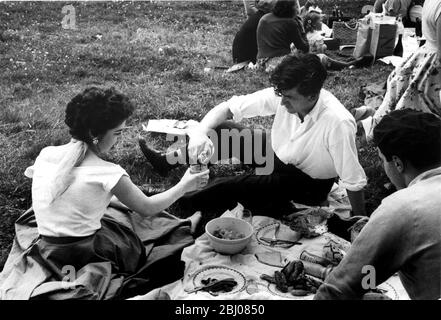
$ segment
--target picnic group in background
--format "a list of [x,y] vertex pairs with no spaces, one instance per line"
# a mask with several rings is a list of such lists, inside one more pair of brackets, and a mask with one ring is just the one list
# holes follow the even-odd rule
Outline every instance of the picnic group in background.
[[344,61],[332,58],[325,54],[327,48],[323,41],[331,36],[332,30],[322,22],[323,16],[314,1],[308,1],[301,9],[298,0],[274,1],[259,1],[252,3],[251,11],[249,2],[245,0],[248,18],[241,27],[234,38],[232,48],[233,63],[249,62],[257,64],[257,68],[262,69],[269,73],[282,60],[284,56],[294,51],[309,52],[317,54],[325,67],[330,70],[340,70],[347,67],[359,67],[364,66],[371,61],[370,57],[362,57],[348,61]]

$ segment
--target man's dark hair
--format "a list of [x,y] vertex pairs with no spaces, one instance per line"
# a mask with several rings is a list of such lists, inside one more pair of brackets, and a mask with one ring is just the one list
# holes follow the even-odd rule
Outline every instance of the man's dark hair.
[[289,90],[296,87],[299,93],[304,96],[309,96],[319,94],[325,80],[327,76],[327,72],[317,55],[309,53],[298,53],[289,55],[283,59],[281,63],[274,70],[270,77],[270,83],[274,86],[276,93],[281,94],[281,91]]
[[290,18],[294,17],[295,14],[299,14],[294,10],[294,5],[296,5],[296,1],[294,0],[280,0],[276,2],[272,11],[272,13],[278,17],[283,18]]
[[65,116],[65,122],[68,126],[72,137],[90,144],[93,138],[106,133],[107,131],[116,127],[129,117],[134,112],[134,106],[130,101],[128,97],[120,93],[113,88],[107,89],[103,89],[95,87],[90,87],[74,97],[67,105]]
[[374,143],[385,157],[387,161],[391,161],[393,156],[398,156],[401,160],[409,162],[415,168],[421,170],[441,165],[441,118],[433,114],[409,109],[395,110],[384,116],[374,129],[373,134]]

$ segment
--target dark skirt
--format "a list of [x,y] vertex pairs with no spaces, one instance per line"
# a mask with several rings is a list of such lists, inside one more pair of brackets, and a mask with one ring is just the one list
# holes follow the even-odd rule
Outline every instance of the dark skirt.
[[[175,281],[182,277],[185,265],[181,260],[182,249],[194,243],[190,230],[190,222],[177,219],[164,212],[154,219],[143,219],[134,213],[125,221],[120,221],[110,216],[104,216],[101,222],[102,228],[92,235],[85,237],[54,237],[38,236],[34,214],[30,209],[16,221],[16,237],[10,255],[3,271],[3,278],[0,277],[0,291],[5,299],[13,299],[16,291],[16,298],[43,299],[122,299],[146,293],[153,289]],[[111,209],[115,211],[117,218],[122,216],[121,212]]]

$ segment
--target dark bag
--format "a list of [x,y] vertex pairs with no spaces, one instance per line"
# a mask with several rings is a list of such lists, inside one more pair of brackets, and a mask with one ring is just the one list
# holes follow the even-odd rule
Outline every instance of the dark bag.
[[376,59],[384,57],[393,55],[396,40],[397,26],[396,24],[385,24],[375,23],[373,28],[372,33],[370,48],[370,52],[372,56]]

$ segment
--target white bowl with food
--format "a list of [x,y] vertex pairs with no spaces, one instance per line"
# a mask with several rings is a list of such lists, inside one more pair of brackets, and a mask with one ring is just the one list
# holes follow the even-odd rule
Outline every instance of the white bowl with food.
[[219,253],[228,255],[232,255],[241,252],[248,244],[251,240],[254,230],[252,225],[246,221],[238,218],[230,217],[219,217],[208,222],[205,227],[206,233],[210,241],[212,248]]

